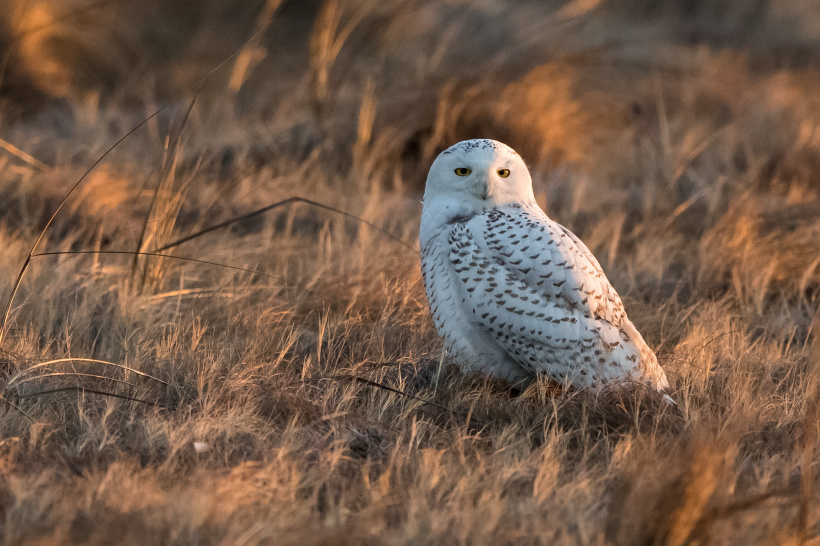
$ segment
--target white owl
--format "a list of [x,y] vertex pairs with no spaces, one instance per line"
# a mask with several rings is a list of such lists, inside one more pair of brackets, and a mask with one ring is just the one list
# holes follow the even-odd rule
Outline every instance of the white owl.
[[598,389],[616,382],[635,381],[660,391],[668,387],[667,377],[653,353],[624,311],[621,299],[609,282],[595,257],[573,233],[547,216],[535,202],[530,174],[523,160],[509,146],[493,140],[469,140],[458,143],[441,153],[432,165],[426,182],[420,232],[421,262],[425,288],[436,327],[450,355],[463,371],[484,373],[517,384],[528,384],[537,374],[574,389]]

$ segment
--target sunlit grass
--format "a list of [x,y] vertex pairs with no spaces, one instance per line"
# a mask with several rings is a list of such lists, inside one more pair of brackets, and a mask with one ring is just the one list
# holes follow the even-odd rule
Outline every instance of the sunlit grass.
[[[58,15],[82,5],[55,1],[15,4],[0,39],[9,52],[0,137],[21,153],[0,154],[0,293],[4,304],[28,252],[63,196],[106,148],[164,103],[171,106],[122,143],[85,179],[46,232],[38,252],[61,253],[33,257],[14,302],[0,352],[4,404],[0,410],[0,526],[3,542],[158,543],[525,543],[576,544],[795,543],[814,536],[816,524],[818,302],[820,279],[820,111],[816,49],[806,24],[791,37],[779,35],[786,8],[772,9],[761,19],[742,2],[723,2],[724,12],[699,2],[686,14],[633,2],[520,3],[507,12],[490,2],[465,7],[454,3],[266,3],[204,2],[198,9],[150,0],[106,6],[63,21]],[[677,410],[642,391],[560,393],[540,383],[518,393],[495,381],[462,375],[443,357],[424,297],[417,252],[420,188],[434,154],[458,139],[481,136],[502,139],[519,149],[533,172],[537,198],[550,215],[579,234],[599,258],[633,319],[666,368]],[[161,251],[180,259],[147,255],[184,236],[293,196],[301,196],[347,212],[356,219],[302,203],[291,203]],[[270,20],[272,26],[208,79],[182,132],[178,132],[198,81]],[[724,32],[693,46],[675,32],[699,26]],[[781,52],[751,45],[732,17],[741,18],[763,45],[779,40]],[[17,45],[15,36],[41,21],[49,24]],[[791,69],[784,59],[806,49],[809,60]]]

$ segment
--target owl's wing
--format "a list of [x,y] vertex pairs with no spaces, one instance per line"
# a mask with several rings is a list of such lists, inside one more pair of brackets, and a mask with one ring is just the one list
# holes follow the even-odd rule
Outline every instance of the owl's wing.
[[624,323],[625,313],[621,299],[606,277],[598,261],[584,244],[569,230],[548,218],[538,206],[513,206],[490,211],[471,227],[480,231],[478,239],[483,242],[495,261],[502,264],[517,276],[549,298],[564,302],[572,308],[586,309],[618,328]]
[[587,311],[570,307],[564,300],[542,290],[537,286],[532,286],[505,263],[493,258],[482,246],[470,227],[471,221],[467,224],[454,224],[449,233],[449,258],[466,308],[472,309],[472,321],[483,329],[511,358],[533,373],[545,373],[558,384],[567,382],[579,388],[590,386],[597,387],[612,378],[629,373],[624,367],[634,363],[618,358],[613,360],[611,353],[618,348],[623,349],[617,328]]
[[645,356],[641,346],[624,331],[624,327],[634,329],[624,314],[620,299],[610,285],[591,253],[568,231],[521,208],[511,208],[505,211],[494,210],[463,223],[454,223],[449,234],[450,262],[463,290],[463,300],[472,309],[474,321],[480,326],[521,365],[535,372],[544,372],[557,382],[568,381],[576,387],[598,387],[617,377],[642,377],[651,349]]

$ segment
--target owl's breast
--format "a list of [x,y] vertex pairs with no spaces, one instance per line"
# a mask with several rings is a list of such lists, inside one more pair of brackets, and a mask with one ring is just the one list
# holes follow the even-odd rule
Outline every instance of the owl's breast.
[[450,257],[453,248],[450,242],[451,228],[446,228],[426,241],[421,250],[421,265],[425,289],[432,317],[437,331],[443,340],[445,349],[457,365],[465,372],[478,372],[494,376],[514,384],[518,384],[528,379],[530,374],[509,356],[479,321],[476,307],[468,296],[468,292],[472,287],[462,282]]

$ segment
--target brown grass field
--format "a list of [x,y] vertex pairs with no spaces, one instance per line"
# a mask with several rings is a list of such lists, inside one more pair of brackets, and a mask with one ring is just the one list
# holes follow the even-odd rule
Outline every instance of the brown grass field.
[[[0,344],[0,534],[6,544],[820,544],[820,337],[820,3],[816,0],[410,0],[3,0],[0,15],[0,301],[3,310],[37,237],[41,236],[13,300]],[[550,215],[577,233],[596,255],[667,372],[678,407],[672,409],[641,391],[559,393],[539,383],[520,393],[479,377],[464,376],[443,357],[421,284],[417,236],[424,178],[435,154],[460,139],[501,139],[521,152],[531,169],[539,202]],[[158,251],[183,237],[296,195],[347,213],[294,202]],[[118,145],[84,179],[82,174],[122,136],[165,106]],[[79,180],[52,223],[48,220]]]

